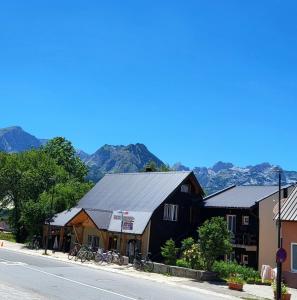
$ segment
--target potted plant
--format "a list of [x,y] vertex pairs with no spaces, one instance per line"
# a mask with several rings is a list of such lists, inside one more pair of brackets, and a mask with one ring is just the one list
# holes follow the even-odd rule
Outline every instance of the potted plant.
[[228,285],[229,289],[233,290],[242,291],[243,289],[244,281],[242,277],[238,275],[234,275],[234,276],[229,277],[228,281]]
[[[281,292],[282,298],[280,299],[285,300],[290,300],[291,298],[291,294],[290,294],[287,286],[282,282],[281,285]],[[274,281],[272,285],[272,286],[274,293],[274,298],[277,299],[276,283]]]

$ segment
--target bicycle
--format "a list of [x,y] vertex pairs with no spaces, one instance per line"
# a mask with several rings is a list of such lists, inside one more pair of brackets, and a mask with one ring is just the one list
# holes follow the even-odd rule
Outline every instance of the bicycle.
[[75,257],[76,257],[78,253],[82,246],[81,244],[77,243],[75,243],[73,248],[72,248],[68,254],[68,259],[71,260]]
[[29,249],[39,250],[40,248],[40,240],[39,236],[34,235],[31,241],[29,241],[28,246]]
[[137,253],[134,259],[133,264],[134,269],[148,272],[152,272],[154,267],[153,263],[150,259],[149,257],[150,253],[143,259],[141,253]]
[[102,249],[98,249],[97,253],[95,255],[95,262],[101,264],[104,262],[108,264],[110,264],[112,261],[112,255],[111,251],[104,252]]
[[112,263],[117,263],[115,264],[123,265],[124,261],[124,257],[117,251],[116,250],[112,250],[111,254],[112,256]]
[[97,252],[94,252],[91,246],[84,247],[86,248],[81,252],[80,257],[82,263],[86,261],[86,260],[90,261],[91,260],[95,260],[95,253]]

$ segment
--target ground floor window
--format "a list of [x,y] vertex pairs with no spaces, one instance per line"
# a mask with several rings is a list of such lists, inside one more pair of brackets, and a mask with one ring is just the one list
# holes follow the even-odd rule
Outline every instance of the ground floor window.
[[112,236],[110,237],[109,238],[109,244],[108,249],[111,250],[117,250],[118,248],[118,237],[116,236]]
[[241,260],[242,264],[243,264],[247,265],[249,262],[249,258],[247,254],[243,254]]
[[297,243],[292,243],[291,246],[291,269],[293,272],[297,272]]
[[99,247],[99,237],[94,235],[88,235],[88,245],[93,249],[98,249]]

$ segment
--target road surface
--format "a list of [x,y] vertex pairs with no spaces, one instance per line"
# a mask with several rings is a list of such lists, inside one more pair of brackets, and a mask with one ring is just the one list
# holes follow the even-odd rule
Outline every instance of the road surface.
[[143,279],[91,268],[66,262],[58,261],[45,257],[33,256],[3,249],[0,249],[0,298],[10,300],[20,299],[25,300],[41,300],[50,299],[67,300],[65,299],[94,300],[104,299],[111,300],[131,300],[148,299],[167,300],[171,299],[204,300],[220,300],[224,299],[219,296],[211,294],[199,292],[187,289]]

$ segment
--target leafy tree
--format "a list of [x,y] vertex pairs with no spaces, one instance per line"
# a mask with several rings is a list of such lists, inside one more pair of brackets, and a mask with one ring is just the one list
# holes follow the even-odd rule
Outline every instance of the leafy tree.
[[172,239],[166,241],[164,246],[162,247],[161,248],[161,253],[164,258],[166,264],[171,265],[175,265],[176,263],[177,256],[178,250],[178,248],[176,248],[175,243]]
[[230,233],[227,228],[227,224],[223,217],[215,217],[211,219],[206,221],[205,221],[203,225],[199,228],[198,227],[198,232],[200,240],[200,245],[201,257],[203,258],[206,269],[210,271],[216,259],[226,254],[229,254],[232,250],[231,238]]
[[83,181],[88,172],[88,170],[84,163],[80,159],[76,154],[76,152],[70,141],[69,141],[62,137],[57,137],[50,140],[46,144],[43,149],[49,156],[55,160],[58,165],[63,167],[69,174],[70,176],[75,178],[81,181]]

